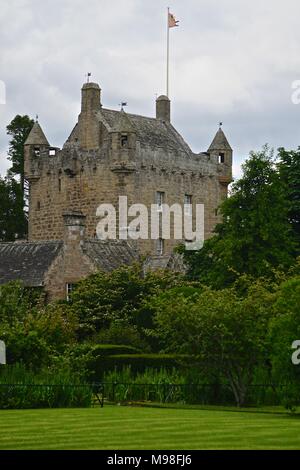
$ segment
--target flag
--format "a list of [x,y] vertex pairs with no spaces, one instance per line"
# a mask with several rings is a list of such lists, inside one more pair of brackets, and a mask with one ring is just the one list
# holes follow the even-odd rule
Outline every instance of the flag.
[[169,12],[168,15],[168,27],[170,28],[178,26],[179,21],[175,19],[174,15]]

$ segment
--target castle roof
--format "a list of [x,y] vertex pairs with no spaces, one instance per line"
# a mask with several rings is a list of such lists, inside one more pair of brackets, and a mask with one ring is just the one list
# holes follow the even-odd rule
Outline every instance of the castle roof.
[[172,125],[171,123],[163,121],[159,119],[133,114],[127,113],[123,111],[118,111],[102,108],[98,114],[99,118],[104,124],[108,124],[110,131],[113,131],[119,125],[120,119],[120,114],[123,112],[137,136],[137,140],[142,144],[157,147],[169,148],[173,150],[180,150],[186,153],[192,154],[191,149],[181,136]]
[[53,262],[58,255],[63,246],[63,242],[59,241],[48,241],[46,242],[37,242],[31,243],[27,242],[7,243],[0,243],[0,284],[4,284],[11,281],[20,280],[26,285],[34,287],[43,286],[44,277]]
[[[23,282],[26,286],[33,287],[41,287],[44,285],[45,277],[51,266],[58,256],[63,253],[64,242],[60,240],[58,241],[23,242],[7,243],[0,243],[0,284],[4,284],[9,282],[18,280]],[[103,271],[110,271],[122,265],[128,265],[138,259],[138,255],[134,246],[125,241],[115,240],[90,240],[86,239],[83,245],[82,254],[88,256],[96,268]]]
[[27,139],[25,142],[25,145],[45,145],[49,146],[49,143],[39,123],[35,122]]
[[210,151],[213,150],[232,150],[232,149],[223,131],[220,126],[208,150]]
[[96,240],[90,239],[85,242],[83,250],[95,264],[99,270],[110,271],[117,268],[121,265],[129,265],[138,259],[138,255],[135,247],[131,244],[129,242],[117,240]]

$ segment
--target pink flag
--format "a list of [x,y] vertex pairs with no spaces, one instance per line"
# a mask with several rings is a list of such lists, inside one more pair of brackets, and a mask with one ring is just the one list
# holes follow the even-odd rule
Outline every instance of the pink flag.
[[178,26],[179,21],[175,19],[174,15],[169,12],[168,15],[168,24],[169,28],[175,27]]

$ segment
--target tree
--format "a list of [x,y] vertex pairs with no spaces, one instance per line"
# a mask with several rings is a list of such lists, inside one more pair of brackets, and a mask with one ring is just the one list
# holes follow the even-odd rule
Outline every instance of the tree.
[[25,188],[24,167],[24,145],[27,138],[34,124],[34,120],[32,120],[29,116],[25,115],[17,115],[11,122],[7,127],[7,133],[11,138],[9,145],[9,153],[8,151],[9,160],[13,163],[9,171],[9,175],[14,176],[20,177],[20,185],[22,194],[24,199]]
[[114,323],[126,325],[137,325],[142,326],[141,318],[138,323],[139,313],[142,305],[146,298],[155,294],[165,288],[172,285],[178,281],[179,276],[170,272],[151,272],[144,274],[142,266],[138,264],[131,266],[123,266],[110,273],[99,272],[79,282],[72,294],[69,306],[79,318],[79,327],[78,331],[79,337],[83,339],[92,337],[101,330],[110,328]]
[[23,199],[20,186],[18,182],[11,178],[2,179],[0,176],[0,198],[1,202],[0,209],[0,241],[6,242],[7,241],[12,241],[25,238],[27,233],[27,220],[24,214],[24,210]]
[[196,252],[189,251],[185,252],[186,260],[190,266],[190,276],[199,279],[209,285],[219,288],[232,284],[239,274],[247,273],[255,277],[266,276],[271,276],[274,268],[281,268],[286,269],[295,262],[296,248],[291,225],[288,217],[289,207],[286,186],[281,179],[276,167],[272,152],[265,146],[261,152],[251,153],[249,158],[242,167],[243,171],[243,176],[233,184],[230,197],[221,205],[220,210],[223,217],[223,222],[217,225],[214,236],[204,243],[203,249]]
[[299,309],[300,301],[300,276],[298,274],[282,284],[279,290],[277,299],[274,308],[276,314],[270,325],[269,332],[269,338],[271,346],[271,358],[273,379],[276,383],[281,384],[280,395],[283,403],[288,409],[293,410],[295,406],[300,404],[299,394],[300,384],[300,365],[292,363],[292,355],[294,351],[292,348],[294,341],[300,340],[300,313]]
[[294,232],[297,244],[297,254],[300,255],[300,146],[296,151],[288,151],[283,148],[278,148],[279,158],[279,170],[281,179],[285,184],[288,203],[288,216]]
[[263,282],[257,281],[248,288],[246,295],[241,297],[235,288],[228,288],[223,290],[215,291],[207,287],[192,296],[180,295],[169,296],[163,294],[152,301],[156,310],[155,321],[157,328],[157,332],[164,344],[164,352],[194,355],[198,357],[202,373],[211,375],[213,370],[216,376],[225,377],[233,392],[238,406],[242,406],[245,402],[248,388],[252,381],[255,368],[259,365],[264,364],[268,356],[267,327],[272,314],[272,306],[275,294],[266,289]]
[[25,287],[19,282],[12,282],[5,285],[0,286],[0,338],[5,341],[7,348],[8,363],[14,363],[21,362],[30,367],[36,369],[40,369],[45,365],[49,365],[56,356],[64,353],[66,347],[74,343],[77,324],[76,318],[72,312],[64,311],[62,304],[43,306],[43,296],[37,291]]

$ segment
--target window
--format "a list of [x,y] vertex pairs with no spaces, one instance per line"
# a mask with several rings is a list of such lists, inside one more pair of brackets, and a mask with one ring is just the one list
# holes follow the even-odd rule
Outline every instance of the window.
[[121,147],[126,148],[128,147],[128,135],[126,134],[121,134]]
[[61,180],[59,177],[58,184],[58,189],[60,193],[61,191]]
[[37,210],[39,211],[41,207],[41,204],[39,200],[37,203]]
[[163,192],[157,191],[156,196],[156,200],[157,210],[161,212],[162,210],[162,206],[164,203],[165,193]]
[[164,249],[164,240],[161,238],[159,238],[156,243],[157,243],[156,246],[156,251],[157,255],[163,255]]
[[220,164],[225,163],[225,153],[221,152],[219,154],[219,162]]
[[56,154],[56,149],[50,149],[49,152],[49,156],[55,156]]
[[70,299],[70,297],[74,289],[74,284],[72,283],[66,283],[66,299],[69,303]]
[[184,199],[184,211],[185,215],[192,215],[192,196],[187,194],[185,194]]
[[40,157],[40,148],[38,147],[34,147],[34,155],[38,157],[39,155]]

